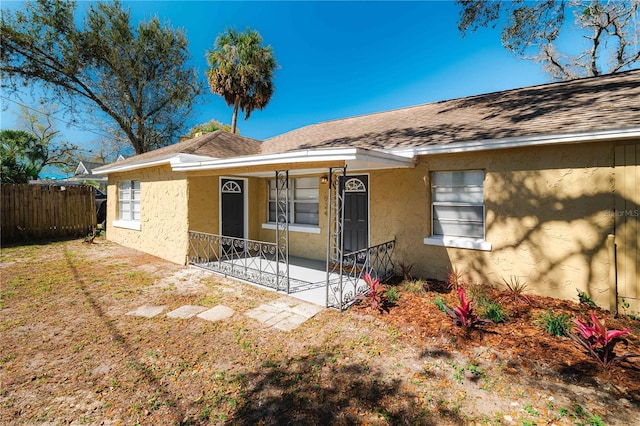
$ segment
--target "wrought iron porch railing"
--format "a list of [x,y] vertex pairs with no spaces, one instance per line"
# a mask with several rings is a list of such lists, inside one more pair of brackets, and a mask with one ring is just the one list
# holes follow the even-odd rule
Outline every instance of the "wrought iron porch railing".
[[193,231],[189,231],[189,246],[188,263],[226,275],[259,284],[278,290],[288,290],[288,270],[285,258],[279,251],[276,243],[257,241],[241,238],[230,237]]
[[387,242],[349,253],[343,255],[341,263],[332,265],[328,286],[327,305],[341,310],[345,309],[353,303],[358,294],[362,294],[368,292],[368,287],[363,278],[366,273],[370,274],[372,278],[379,278],[382,282],[391,277],[394,272],[392,256],[395,245],[395,239]]

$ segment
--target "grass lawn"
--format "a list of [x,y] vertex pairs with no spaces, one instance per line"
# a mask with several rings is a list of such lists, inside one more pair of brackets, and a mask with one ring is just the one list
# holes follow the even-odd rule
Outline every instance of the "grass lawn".
[[[450,425],[483,424],[500,425],[640,425],[640,358],[624,361],[606,373],[567,338],[559,339],[558,350],[568,354],[560,366],[529,354],[538,350],[527,339],[535,340],[530,327],[520,335],[500,335],[496,325],[464,337],[431,302],[435,294],[401,293],[396,307],[382,315],[360,306],[342,313],[327,308],[291,332],[280,331],[245,315],[249,310],[283,295],[186,267],[178,265],[97,238],[94,244],[71,241],[3,248],[0,254],[0,423],[7,424],[201,425],[208,424],[251,425],[363,424]],[[166,305],[165,313],[184,305],[227,306],[235,311],[231,317],[214,323],[197,318],[177,319],[161,314],[149,319],[125,314],[143,305]],[[632,327],[628,351],[638,353],[638,321],[627,319],[622,325]],[[416,322],[428,309],[431,326]],[[547,352],[554,353],[554,341],[548,339]],[[518,323],[512,313],[512,327]]]

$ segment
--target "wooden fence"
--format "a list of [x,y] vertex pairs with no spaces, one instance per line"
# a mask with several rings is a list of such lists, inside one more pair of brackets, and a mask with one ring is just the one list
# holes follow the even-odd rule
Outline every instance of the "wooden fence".
[[2,243],[11,242],[27,242],[45,239],[51,239],[67,237],[79,237],[91,232],[96,225],[96,216],[95,197],[93,188],[89,186],[70,186],[64,187],[18,184],[1,184],[1,213],[0,222]]

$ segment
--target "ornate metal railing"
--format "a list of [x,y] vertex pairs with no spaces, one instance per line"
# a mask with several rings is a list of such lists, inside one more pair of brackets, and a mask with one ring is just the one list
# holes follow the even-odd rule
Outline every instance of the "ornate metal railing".
[[280,255],[277,243],[272,243],[218,235],[193,231],[189,231],[189,246],[188,263],[226,275],[266,286],[277,290],[288,291],[288,271],[287,258]]
[[363,278],[366,273],[370,274],[372,278],[379,278],[382,283],[394,274],[392,256],[395,245],[395,239],[387,242],[343,255],[340,265],[331,265],[334,272],[328,281],[328,287],[327,306],[343,310],[353,303],[358,294],[363,294],[368,291],[368,287]]

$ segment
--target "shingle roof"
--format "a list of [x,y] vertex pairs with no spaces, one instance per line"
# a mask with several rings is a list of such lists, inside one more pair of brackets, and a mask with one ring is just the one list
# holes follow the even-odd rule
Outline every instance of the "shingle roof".
[[621,73],[529,87],[462,98],[309,125],[265,140],[262,145],[262,153],[272,153],[299,149],[341,147],[345,146],[376,149],[413,148],[462,142],[542,135],[586,132],[640,127],[640,69]]
[[89,173],[91,173],[92,168],[93,169],[104,165],[104,163],[97,162],[85,161],[84,160],[80,162]]
[[224,158],[256,154],[260,152],[261,141],[219,130],[214,132],[209,133],[171,145],[121,160],[108,166],[118,165],[118,167],[129,164],[133,164],[152,161],[157,158],[164,158],[173,154],[188,154],[206,156],[216,158]]

